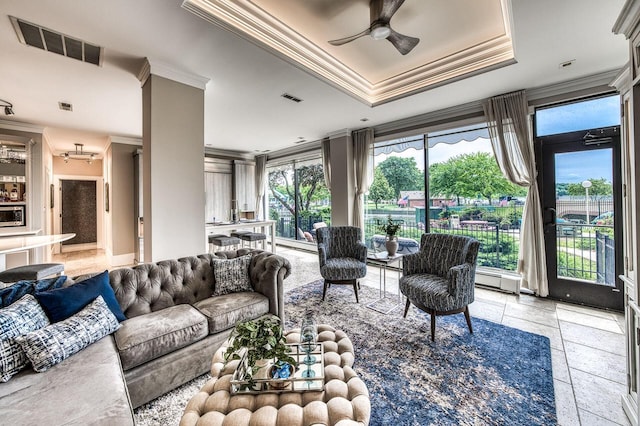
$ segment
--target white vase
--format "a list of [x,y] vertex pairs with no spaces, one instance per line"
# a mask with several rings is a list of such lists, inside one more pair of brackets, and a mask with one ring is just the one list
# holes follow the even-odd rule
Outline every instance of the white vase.
[[399,244],[396,236],[387,236],[387,239],[385,243],[385,246],[389,257],[391,257],[395,256],[397,251],[398,247]]

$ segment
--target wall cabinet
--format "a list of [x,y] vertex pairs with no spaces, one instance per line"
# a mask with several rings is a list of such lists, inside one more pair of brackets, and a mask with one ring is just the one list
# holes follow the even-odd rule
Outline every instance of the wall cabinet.
[[234,167],[234,192],[233,199],[237,201],[237,206],[240,211],[241,217],[248,215],[246,213],[255,212],[256,208],[255,172],[255,163],[253,162],[238,160],[233,161]]
[[205,158],[205,171],[204,175],[205,183],[205,222],[222,221],[230,221],[232,193],[232,166],[231,161]]

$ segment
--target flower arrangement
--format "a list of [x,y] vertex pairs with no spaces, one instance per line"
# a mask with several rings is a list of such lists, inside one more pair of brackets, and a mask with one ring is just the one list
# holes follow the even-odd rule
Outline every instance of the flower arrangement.
[[387,222],[379,225],[379,229],[383,232],[390,237],[394,237],[397,233],[404,222],[403,220],[396,220],[392,219],[391,215],[388,215]]
[[253,376],[262,366],[257,362],[261,360],[273,360],[278,367],[282,367],[283,363],[287,363],[294,367],[298,366],[295,359],[289,355],[290,348],[286,344],[286,339],[279,318],[273,315],[267,315],[256,319],[238,323],[232,332],[231,336],[233,337],[231,344],[227,349],[224,356],[225,362],[235,359],[240,359],[240,354],[241,350],[246,349],[247,355],[247,362],[250,369],[251,377],[245,377],[244,380],[251,380]]

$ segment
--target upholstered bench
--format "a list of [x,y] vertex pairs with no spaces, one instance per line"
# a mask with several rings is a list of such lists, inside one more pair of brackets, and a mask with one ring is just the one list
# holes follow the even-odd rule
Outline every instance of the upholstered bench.
[[[205,424],[210,426],[217,425],[285,425],[289,426],[306,425],[369,425],[371,409],[368,389],[352,368],[354,360],[354,351],[352,343],[345,333],[328,325],[318,325],[318,341],[322,342],[324,349],[325,387],[323,391],[295,392],[231,395],[230,390],[230,380],[239,361],[231,361],[225,366],[223,357],[229,342],[225,343],[214,355],[211,370],[212,377],[190,401],[185,409],[180,425],[185,426]],[[299,328],[286,333],[287,343],[298,343],[300,339]]]

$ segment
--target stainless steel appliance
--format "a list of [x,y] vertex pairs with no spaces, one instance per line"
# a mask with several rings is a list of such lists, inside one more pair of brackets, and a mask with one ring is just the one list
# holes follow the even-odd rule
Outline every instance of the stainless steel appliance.
[[25,226],[26,222],[25,205],[0,205],[0,227],[14,227]]

